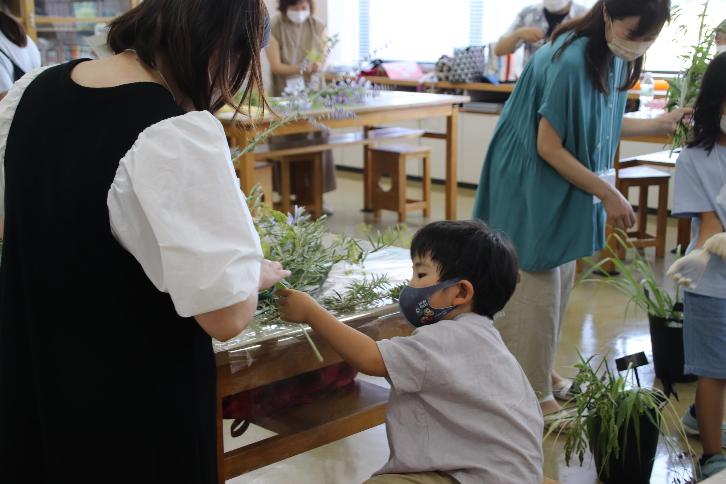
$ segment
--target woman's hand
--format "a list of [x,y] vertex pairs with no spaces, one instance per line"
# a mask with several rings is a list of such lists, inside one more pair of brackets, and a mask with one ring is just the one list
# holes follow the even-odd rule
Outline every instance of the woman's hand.
[[685,118],[689,118],[693,112],[693,108],[679,108],[655,118],[656,123],[658,124],[658,128],[661,132],[661,134],[672,135],[676,130],[680,122]]
[[316,310],[321,308],[317,302],[309,295],[303,292],[289,289],[279,289],[276,294],[279,296],[279,309],[281,320],[292,323],[308,323],[313,319],[312,316]]
[[516,34],[519,40],[529,44],[533,44],[538,42],[544,39],[546,35],[541,29],[534,27],[522,27],[517,30]]
[[636,220],[633,208],[629,201],[615,188],[612,186],[605,196],[601,198],[608,217],[608,224],[615,226],[617,228],[626,230],[635,225]]
[[283,269],[282,265],[278,262],[274,262],[264,259],[261,263],[260,275],[258,289],[262,291],[269,289],[283,279],[290,276],[291,272]]

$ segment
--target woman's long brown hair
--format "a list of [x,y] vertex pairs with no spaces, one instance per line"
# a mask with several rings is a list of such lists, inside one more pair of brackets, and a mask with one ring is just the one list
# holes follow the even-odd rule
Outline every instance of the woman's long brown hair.
[[25,47],[27,44],[27,35],[24,26],[15,18],[4,11],[0,10],[0,30],[11,42],[20,47]]
[[[231,105],[239,112],[245,103],[251,103],[252,93],[258,93],[263,101],[263,80],[260,59],[260,53],[269,31],[269,16],[263,0],[146,0],[111,23],[108,38],[109,47],[117,54],[130,49],[135,50],[141,60],[152,68],[157,68],[157,57],[163,54],[168,60],[168,67],[179,89],[190,98],[196,109],[215,112],[225,104]],[[244,95],[241,101],[235,102],[235,95],[244,85]],[[221,91],[221,99],[213,100],[215,90]]]
[[[585,53],[586,67],[596,89],[605,94],[608,93],[607,81],[611,61],[613,56],[607,44],[605,26],[605,8],[611,20],[621,20],[628,17],[639,17],[640,21],[635,31],[631,32],[631,38],[638,38],[653,32],[659,32],[663,26],[670,18],[670,0],[598,0],[588,13],[581,17],[562,24],[553,32],[552,43],[561,36],[567,34],[573,34],[564,43],[557,52],[555,58],[559,57],[576,39],[587,36],[588,41]],[[628,64],[628,78],[619,89],[623,91],[630,89],[639,81],[643,66],[643,56]]]

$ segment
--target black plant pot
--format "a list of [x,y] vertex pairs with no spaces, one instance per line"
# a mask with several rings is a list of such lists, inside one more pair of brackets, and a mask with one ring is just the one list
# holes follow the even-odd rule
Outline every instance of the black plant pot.
[[684,373],[683,325],[683,321],[678,319],[666,319],[649,314],[649,324],[655,372],[656,377],[666,384],[680,382],[693,382],[697,380],[696,376]]
[[[611,455],[608,462],[604,463],[604,453],[597,446],[599,432],[608,430],[602,429],[596,418],[590,437],[590,448],[595,460],[599,480],[606,484],[612,483],[623,484],[649,484],[656,455],[659,433],[659,429],[645,413],[638,418],[639,432],[639,439],[636,438],[635,421],[626,429],[621,428],[619,432],[620,456]],[[622,435],[627,430],[626,445],[624,452],[622,447],[623,443]],[[651,412],[651,418],[657,422],[655,415]]]

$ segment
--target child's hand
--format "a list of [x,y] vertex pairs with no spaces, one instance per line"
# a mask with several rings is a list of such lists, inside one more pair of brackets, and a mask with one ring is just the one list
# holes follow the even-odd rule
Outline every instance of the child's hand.
[[667,273],[675,282],[687,288],[695,288],[700,280],[705,270],[711,256],[708,251],[701,249],[696,249],[689,254],[679,259],[673,263]]
[[711,237],[706,241],[704,245],[704,249],[708,252],[712,254],[720,257],[726,260],[726,233],[720,233]]
[[308,294],[298,291],[290,289],[279,289],[276,294],[279,296],[279,309],[281,320],[293,323],[309,323],[315,310],[320,308],[319,304]]

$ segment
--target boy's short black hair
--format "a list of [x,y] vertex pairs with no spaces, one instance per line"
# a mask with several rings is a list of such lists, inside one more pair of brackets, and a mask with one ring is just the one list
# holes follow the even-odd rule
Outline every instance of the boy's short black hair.
[[517,284],[519,267],[516,252],[510,241],[504,235],[491,231],[482,221],[441,221],[426,225],[415,234],[411,246],[411,258],[430,257],[438,267],[441,282],[456,278],[468,280],[474,287],[473,312],[491,318],[497,313],[502,310],[513,294]]

